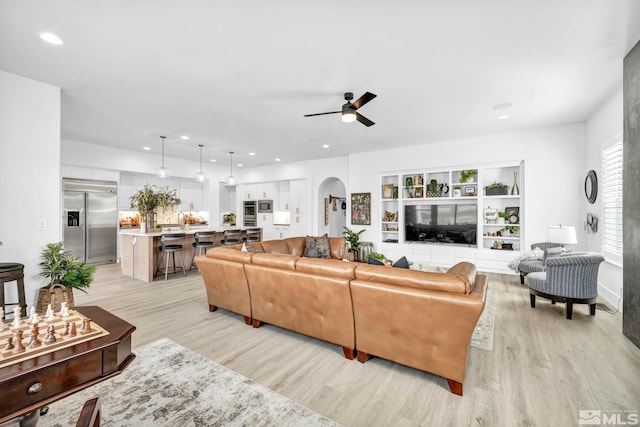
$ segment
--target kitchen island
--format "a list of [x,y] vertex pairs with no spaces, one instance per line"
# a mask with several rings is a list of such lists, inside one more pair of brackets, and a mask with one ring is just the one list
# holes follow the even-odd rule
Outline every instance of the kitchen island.
[[[182,254],[187,271],[194,251],[192,244],[195,240],[193,235],[197,232],[216,231],[214,246],[220,246],[223,239],[223,231],[231,229],[238,229],[242,230],[241,238],[244,239],[246,227],[231,227],[227,226],[213,227],[203,227],[199,226],[186,229],[167,229],[142,234],[139,229],[120,229],[121,248],[121,267],[123,275],[152,283],[159,255],[160,237],[164,234],[185,233],[185,239],[170,242],[173,244],[183,244]],[[180,265],[179,260],[175,264]],[[162,264],[161,269],[165,268]]]

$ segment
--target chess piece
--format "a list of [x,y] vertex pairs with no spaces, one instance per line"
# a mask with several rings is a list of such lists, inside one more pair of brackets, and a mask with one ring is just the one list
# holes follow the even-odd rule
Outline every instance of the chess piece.
[[36,311],[35,307],[32,306],[30,310],[30,315],[27,322],[31,324],[33,324],[38,323],[40,319],[36,312]]
[[52,309],[50,304],[49,304],[47,309],[46,316],[46,320],[50,322],[54,321],[56,320],[56,316],[53,309]]
[[16,354],[25,352],[25,348],[22,342],[23,336],[23,332],[22,330],[18,330],[14,332],[13,342],[14,340],[14,348],[12,349],[12,353]]
[[31,329],[30,341],[29,342],[28,346],[29,348],[33,348],[37,347],[41,345],[41,341],[39,339],[39,328],[38,324],[34,324]]
[[75,322],[71,322],[70,327],[69,336],[73,337],[77,334],[76,330],[76,326]]
[[12,326],[15,329],[20,328],[21,324],[22,324],[21,320],[22,308],[18,305],[14,310],[14,320]]
[[64,329],[61,335],[64,336],[65,336],[69,335],[70,331],[70,325],[69,321],[66,321],[65,324]]
[[52,306],[51,304],[48,304],[47,309],[45,314],[45,318],[49,319],[48,318],[53,315],[53,311]]
[[67,317],[70,315],[68,307],[66,302],[62,302],[61,304],[60,317]]
[[13,337],[8,337],[7,340],[7,342],[3,350],[11,350],[14,348],[13,341]]
[[83,335],[91,332],[92,331],[91,326],[91,319],[87,318],[83,319],[82,320],[82,325],[80,330],[80,334]]
[[44,343],[46,344],[50,344],[56,341],[55,332],[55,327],[54,325],[50,325],[47,330],[47,333],[44,339]]

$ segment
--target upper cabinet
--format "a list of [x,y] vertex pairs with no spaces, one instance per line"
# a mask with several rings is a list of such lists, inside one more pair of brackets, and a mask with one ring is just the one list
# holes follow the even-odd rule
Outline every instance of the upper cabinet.
[[180,181],[179,186],[179,197],[181,201],[180,208],[182,210],[202,210],[202,183],[194,181]]
[[261,183],[257,184],[257,189],[258,199],[261,200],[267,199],[268,200],[273,200],[277,199],[278,195],[278,182],[267,182],[265,183]]
[[244,184],[240,187],[242,187],[242,200],[257,200],[259,199],[258,195],[257,184]]

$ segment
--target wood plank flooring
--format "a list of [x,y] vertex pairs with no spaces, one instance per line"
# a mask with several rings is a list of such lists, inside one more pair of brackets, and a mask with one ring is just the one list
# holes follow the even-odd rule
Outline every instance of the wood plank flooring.
[[587,305],[575,305],[573,320],[565,320],[564,304],[552,305],[539,297],[536,309],[530,309],[528,287],[520,285],[517,276],[490,274],[490,280],[499,284],[493,351],[470,348],[463,398],[450,393],[445,379],[374,357],[364,364],[343,358],[341,347],[269,325],[256,329],[246,325],[241,316],[222,310],[209,313],[201,276],[195,270],[184,277],[180,272],[166,281],[160,279],[147,283],[121,276],[119,264],[99,266],[89,294],[75,293],[76,305],[99,305],[137,326],[133,341],[135,347],[166,337],[235,371],[346,426],[578,426],[578,411],[582,409],[618,410],[622,409],[640,411],[640,350],[622,335],[621,313],[611,314],[598,310],[595,317],[589,316]]

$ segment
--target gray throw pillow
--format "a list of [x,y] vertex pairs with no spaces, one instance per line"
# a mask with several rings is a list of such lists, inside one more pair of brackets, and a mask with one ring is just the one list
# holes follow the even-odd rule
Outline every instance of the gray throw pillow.
[[306,236],[306,242],[304,254],[304,257],[316,258],[329,259],[331,258],[329,240],[328,235],[324,234],[323,236],[318,237],[310,236]]
[[399,268],[406,268],[406,269],[410,268],[409,263],[405,256],[402,257],[392,264],[392,267]]

